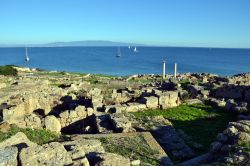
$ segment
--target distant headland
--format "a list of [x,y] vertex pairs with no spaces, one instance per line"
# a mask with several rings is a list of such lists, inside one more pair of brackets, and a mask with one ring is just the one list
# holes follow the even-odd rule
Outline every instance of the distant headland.
[[110,41],[104,40],[84,40],[82,41],[78,41],[60,42],[55,42],[40,44],[0,44],[0,47],[82,47],[101,46],[105,47],[118,46],[147,46],[147,45],[135,43],[117,42]]

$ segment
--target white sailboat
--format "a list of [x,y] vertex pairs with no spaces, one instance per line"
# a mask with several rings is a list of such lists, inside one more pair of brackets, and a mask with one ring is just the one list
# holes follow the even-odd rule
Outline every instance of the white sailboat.
[[118,51],[116,55],[117,58],[121,57],[121,51],[119,46]]
[[25,61],[28,62],[29,62],[30,58],[29,60],[28,53],[27,48],[26,48]]
[[128,50],[129,49],[132,47],[128,46]]
[[135,46],[134,51],[134,52],[138,52],[137,48]]

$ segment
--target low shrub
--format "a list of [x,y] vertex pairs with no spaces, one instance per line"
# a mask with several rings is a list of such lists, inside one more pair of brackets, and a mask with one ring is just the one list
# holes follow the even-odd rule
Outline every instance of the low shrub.
[[9,65],[5,66],[0,66],[0,75],[11,76],[16,76],[18,72],[13,66]]
[[0,132],[0,142],[1,142],[9,138],[19,132],[23,132],[27,137],[30,141],[34,142],[40,145],[50,142],[59,140],[60,136],[57,134],[47,130],[43,129],[32,129],[28,128],[24,129],[16,127],[17,126],[12,126],[10,130],[6,133]]

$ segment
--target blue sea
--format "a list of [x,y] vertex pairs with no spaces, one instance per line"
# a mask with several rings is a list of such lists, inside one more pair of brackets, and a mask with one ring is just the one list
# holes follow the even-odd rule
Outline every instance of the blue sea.
[[162,73],[162,61],[167,59],[166,70],[167,73],[172,74],[174,67],[174,63],[178,63],[178,73],[184,73],[191,72],[200,73],[204,72],[217,74],[225,76],[226,75],[232,75],[240,73],[250,72],[250,49],[233,49],[211,48],[199,48],[165,47],[137,47],[138,52],[134,52],[132,47],[130,50],[128,47],[120,47],[121,57],[117,59],[116,55],[118,51],[118,47],[32,47],[28,48],[28,55],[31,60],[27,63],[24,61],[25,57],[25,48],[19,48],[0,48],[0,65],[7,65],[11,64],[16,65],[49,70],[65,71],[86,73],[99,74],[104,74],[120,76],[136,74],[158,74]]

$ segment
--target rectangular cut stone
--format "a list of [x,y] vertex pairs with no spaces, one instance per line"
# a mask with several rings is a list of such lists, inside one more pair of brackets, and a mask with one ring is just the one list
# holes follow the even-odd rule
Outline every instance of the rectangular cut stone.
[[176,91],[167,91],[169,92],[165,92],[160,96],[159,97],[159,104],[163,110],[164,109],[178,106],[179,105],[179,101],[178,92]]
[[158,102],[158,97],[152,96],[148,97],[144,97],[142,100],[143,103],[146,104],[147,108],[153,109],[158,108],[159,100]]

